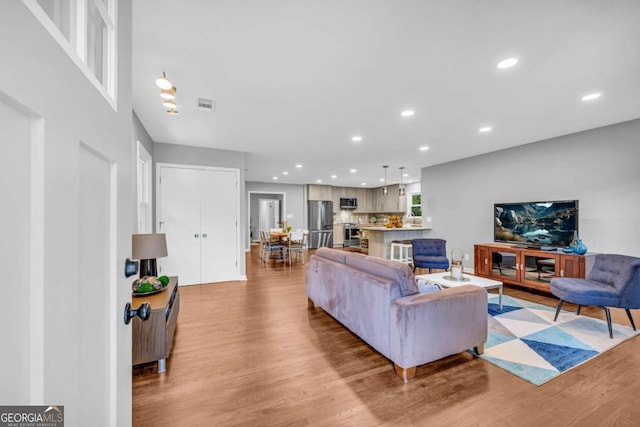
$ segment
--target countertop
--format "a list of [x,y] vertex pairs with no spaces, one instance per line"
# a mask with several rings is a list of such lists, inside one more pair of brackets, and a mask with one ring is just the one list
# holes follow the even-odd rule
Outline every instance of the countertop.
[[360,227],[360,229],[370,231],[390,232],[407,231],[412,231],[431,230],[431,227],[421,226],[415,227],[413,226],[397,228],[391,228],[376,226],[378,227],[371,227],[367,226],[365,227]]

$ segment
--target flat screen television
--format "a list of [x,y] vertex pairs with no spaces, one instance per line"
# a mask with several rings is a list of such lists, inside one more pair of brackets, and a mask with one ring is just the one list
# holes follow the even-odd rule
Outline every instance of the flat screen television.
[[511,243],[519,246],[556,248],[567,247],[572,243],[574,236],[578,231],[578,200],[568,200],[564,201],[552,201],[509,203],[494,203],[494,240],[498,242]]

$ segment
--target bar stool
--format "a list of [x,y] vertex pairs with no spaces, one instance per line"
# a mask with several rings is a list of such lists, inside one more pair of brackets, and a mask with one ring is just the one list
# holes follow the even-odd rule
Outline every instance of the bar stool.
[[390,255],[390,260],[395,260],[407,264],[412,264],[413,261],[410,255],[410,251],[412,250],[412,242],[409,240],[395,240],[391,242]]

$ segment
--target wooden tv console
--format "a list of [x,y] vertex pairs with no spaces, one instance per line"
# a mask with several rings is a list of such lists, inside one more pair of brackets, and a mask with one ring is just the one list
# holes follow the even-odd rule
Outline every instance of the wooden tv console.
[[132,297],[132,306],[137,309],[143,302],[149,302],[151,306],[151,314],[148,320],[142,321],[137,316],[132,319],[132,361],[133,365],[156,361],[158,362],[158,373],[164,373],[166,369],[166,360],[171,352],[180,306],[180,297],[177,277],[172,276],[166,290],[156,294],[147,296]]
[[474,275],[489,278],[511,284],[549,292],[550,290],[549,281],[555,277],[566,277],[585,278],[586,255],[568,254],[557,250],[551,251],[514,247],[507,244],[492,243],[474,245]]

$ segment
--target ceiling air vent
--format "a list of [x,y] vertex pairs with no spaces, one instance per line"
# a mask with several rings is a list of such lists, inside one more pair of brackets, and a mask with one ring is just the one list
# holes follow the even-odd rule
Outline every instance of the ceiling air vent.
[[208,98],[198,97],[197,100],[197,108],[199,111],[211,113],[211,112],[215,112],[215,100]]

